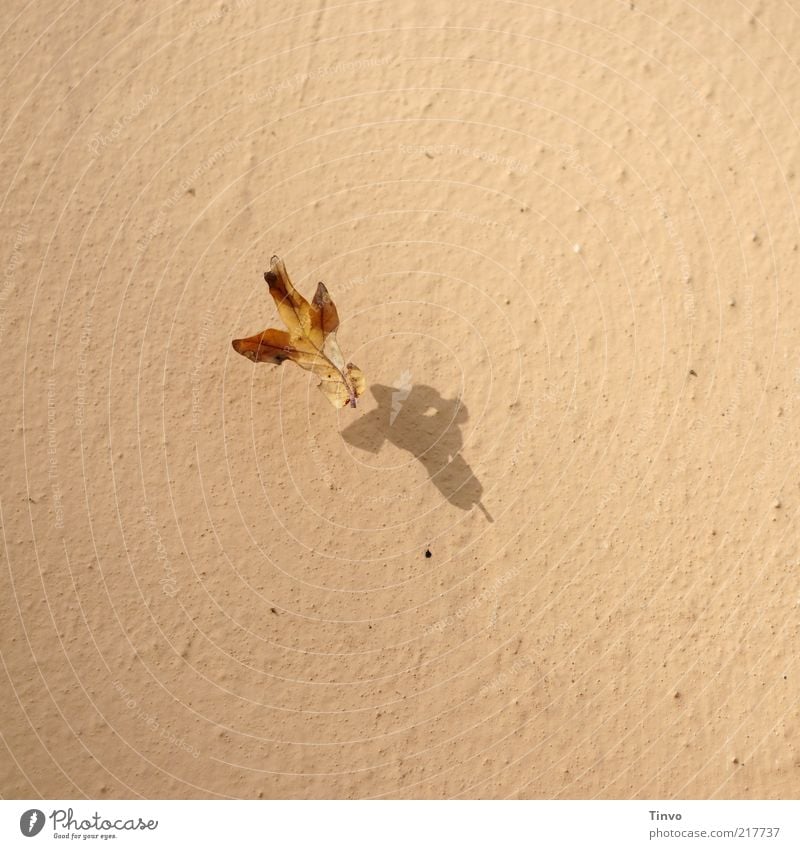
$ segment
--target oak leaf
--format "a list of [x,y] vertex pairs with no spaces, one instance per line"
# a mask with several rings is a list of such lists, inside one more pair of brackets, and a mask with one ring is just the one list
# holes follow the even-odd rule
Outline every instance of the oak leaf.
[[356,408],[356,400],[365,391],[365,379],[360,369],[352,363],[346,364],[336,338],[339,319],[335,305],[323,283],[319,282],[313,299],[310,304],[294,287],[280,258],[272,256],[269,269],[264,276],[281,318],[289,331],[268,329],[251,337],[233,340],[232,345],[236,351],[254,362],[264,362],[279,364],[288,359],[321,378],[319,387],[334,407],[341,408],[348,405]]

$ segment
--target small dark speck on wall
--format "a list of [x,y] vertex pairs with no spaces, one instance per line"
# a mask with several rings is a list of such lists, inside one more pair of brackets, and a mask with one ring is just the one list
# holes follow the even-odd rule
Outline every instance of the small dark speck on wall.
[[432,552],[428,549],[426,549],[425,553],[425,557],[427,558],[431,558],[432,556]]

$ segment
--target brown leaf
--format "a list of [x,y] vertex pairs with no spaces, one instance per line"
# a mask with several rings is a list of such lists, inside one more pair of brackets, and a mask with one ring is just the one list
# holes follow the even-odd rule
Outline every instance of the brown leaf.
[[324,284],[320,281],[311,304],[293,287],[282,260],[273,255],[269,270],[264,276],[281,318],[289,331],[269,329],[248,338],[233,340],[232,345],[236,351],[254,362],[265,362],[279,364],[288,359],[321,378],[319,387],[331,403],[338,408],[349,405],[356,408],[356,399],[365,391],[364,375],[357,366],[345,362],[336,338],[339,319],[336,308]]

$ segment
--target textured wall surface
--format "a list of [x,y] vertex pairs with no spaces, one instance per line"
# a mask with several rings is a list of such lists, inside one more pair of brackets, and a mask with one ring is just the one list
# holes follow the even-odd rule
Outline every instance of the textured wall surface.
[[[5,797],[504,797],[525,798],[796,797],[800,794],[798,472],[800,424],[800,316],[797,190],[800,165],[800,12],[793,2],[491,2],[470,5],[418,0],[299,4],[288,2],[15,3],[0,41],[1,357],[0,614],[2,641],[0,792]],[[293,366],[254,365],[232,351],[230,340],[280,324],[261,275],[278,253],[303,293],[324,279],[340,311],[340,345],[366,374],[370,389],[356,410],[330,408],[310,375]]]

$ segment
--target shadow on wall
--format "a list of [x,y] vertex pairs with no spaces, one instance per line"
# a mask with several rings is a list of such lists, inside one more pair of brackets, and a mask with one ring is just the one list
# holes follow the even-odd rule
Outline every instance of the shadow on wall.
[[350,445],[376,454],[387,440],[399,448],[410,453],[423,464],[430,479],[449,502],[465,511],[477,504],[489,521],[494,521],[481,502],[482,486],[460,453],[463,446],[463,438],[460,427],[468,418],[467,409],[459,399],[445,399],[435,388],[425,385],[416,385],[405,391],[382,385],[372,385],[371,390],[379,407],[344,429],[342,436]]

